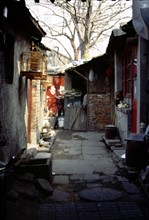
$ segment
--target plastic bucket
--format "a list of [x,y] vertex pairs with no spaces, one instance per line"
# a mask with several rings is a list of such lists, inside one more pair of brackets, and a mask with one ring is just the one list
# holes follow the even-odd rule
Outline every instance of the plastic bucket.
[[64,126],[64,117],[59,117],[58,120],[58,126],[59,128],[63,128]]

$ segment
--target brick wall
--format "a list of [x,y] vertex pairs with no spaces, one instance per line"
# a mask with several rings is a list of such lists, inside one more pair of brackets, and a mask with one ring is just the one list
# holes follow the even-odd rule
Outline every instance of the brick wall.
[[89,94],[88,101],[88,130],[103,130],[107,124],[111,124],[111,97],[110,93],[104,94],[99,94],[95,93],[97,94]]
[[40,138],[40,134],[42,126],[43,114],[43,106],[44,106],[42,93],[42,89],[39,79],[38,81],[34,80],[32,82],[32,101],[31,118],[31,143],[32,143],[36,144],[39,140]]
[[113,88],[112,85],[112,81],[110,81],[109,86],[105,85],[105,78],[101,78],[103,79],[98,79],[93,83],[89,83],[88,100],[88,130],[98,130],[96,131],[104,130],[106,125],[110,124],[112,123],[113,115],[112,117],[113,110],[112,103],[113,97],[113,93],[111,88]]

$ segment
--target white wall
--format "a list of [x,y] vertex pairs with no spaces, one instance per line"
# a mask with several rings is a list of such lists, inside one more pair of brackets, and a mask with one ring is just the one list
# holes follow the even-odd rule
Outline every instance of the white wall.
[[122,141],[124,144],[125,146],[126,141],[125,141],[127,138],[129,134],[129,129],[130,131],[129,126],[131,117],[130,114],[131,113],[128,109],[126,112],[122,112],[120,109],[119,111],[116,107],[115,112],[115,116],[116,114],[115,121],[115,125],[118,127],[119,131]]

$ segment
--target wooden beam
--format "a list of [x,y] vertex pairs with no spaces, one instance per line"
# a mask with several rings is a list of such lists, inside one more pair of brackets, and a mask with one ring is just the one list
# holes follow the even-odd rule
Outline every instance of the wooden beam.
[[77,70],[73,70],[73,71],[83,78],[87,81],[88,81],[88,78],[84,76],[79,72]]

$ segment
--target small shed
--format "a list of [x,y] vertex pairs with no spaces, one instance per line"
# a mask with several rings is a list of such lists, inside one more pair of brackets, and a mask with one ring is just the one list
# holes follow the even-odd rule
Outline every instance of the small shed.
[[113,86],[113,64],[108,55],[104,54],[105,55],[100,56],[89,61],[79,66],[72,68],[67,69],[65,72],[65,102],[64,106],[65,112],[65,122],[64,128],[67,129],[87,131],[88,130],[94,131],[95,130],[103,130],[107,124],[112,123],[112,120],[114,120],[114,109]]

